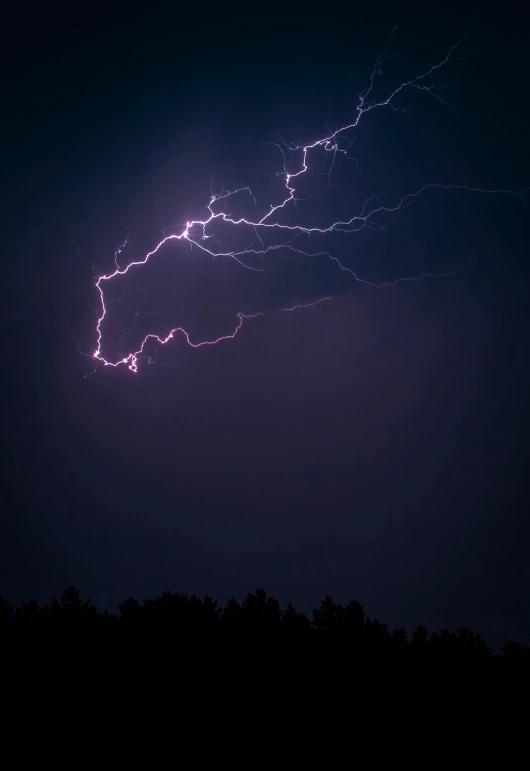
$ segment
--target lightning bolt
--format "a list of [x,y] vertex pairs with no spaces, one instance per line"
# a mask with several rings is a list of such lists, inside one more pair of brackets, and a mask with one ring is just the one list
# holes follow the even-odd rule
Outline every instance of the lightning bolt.
[[[225,257],[233,260],[244,269],[259,272],[263,270],[251,264],[253,257],[266,255],[278,249],[285,249],[308,258],[321,257],[332,261],[343,271],[350,274],[356,281],[377,287],[390,286],[402,281],[415,281],[429,277],[451,276],[459,270],[443,273],[422,273],[416,276],[404,277],[385,283],[374,283],[361,278],[328,251],[309,252],[295,246],[296,239],[314,234],[351,233],[366,229],[380,230],[384,228],[381,218],[401,211],[429,190],[463,190],[484,194],[500,194],[522,198],[528,191],[519,192],[511,190],[487,190],[462,184],[445,185],[432,183],[404,196],[393,206],[376,205],[379,197],[366,199],[360,211],[345,220],[333,222],[324,227],[307,227],[278,221],[278,214],[296,207],[297,202],[305,199],[296,197],[297,182],[311,169],[312,157],[320,149],[330,154],[331,162],[325,174],[330,182],[337,158],[341,155],[347,157],[353,142],[346,135],[356,129],[366,114],[381,109],[402,110],[393,103],[397,96],[408,89],[417,89],[447,104],[440,94],[440,87],[430,84],[428,79],[455,57],[454,53],[468,35],[450,47],[445,57],[421,74],[398,85],[381,101],[371,100],[376,80],[382,73],[382,64],[396,29],[389,36],[385,50],[376,58],[367,86],[359,95],[355,115],[351,122],[334,130],[327,128],[326,135],[302,146],[287,142],[278,136],[279,141],[276,145],[283,156],[283,168],[278,174],[283,180],[284,193],[280,201],[271,205],[263,216],[253,218],[237,217],[229,212],[228,208],[236,195],[246,194],[257,207],[257,202],[249,186],[213,193],[213,180],[205,218],[186,222],[179,233],[166,234],[143,258],[122,266],[119,260],[129,241],[129,234],[122,245],[115,251],[113,272],[95,277],[94,285],[99,297],[100,309],[96,316],[96,347],[92,355],[96,363],[112,367],[126,366],[133,372],[137,372],[140,359],[153,361],[145,351],[148,342],[164,345],[180,335],[190,347],[197,348],[236,338],[244,323],[265,312],[252,313],[238,312],[236,325],[231,332],[210,340],[194,341],[183,327],[173,327],[165,337],[152,333],[147,334],[136,351],[123,355],[125,333],[120,340],[120,355],[114,360],[107,359],[102,355],[103,327],[111,302],[105,299],[105,289],[110,282],[140,267],[156,256],[163,246],[172,241],[185,241],[215,259]],[[253,244],[239,251],[219,251],[209,245],[213,242],[220,245],[211,232],[212,223],[228,223],[236,228],[251,227],[256,238]],[[324,297],[310,303],[278,309],[285,312],[310,307],[331,299]],[[265,247],[264,237],[267,233],[277,234],[285,240]],[[296,169],[288,171],[288,155],[294,152],[299,153],[299,163]]]

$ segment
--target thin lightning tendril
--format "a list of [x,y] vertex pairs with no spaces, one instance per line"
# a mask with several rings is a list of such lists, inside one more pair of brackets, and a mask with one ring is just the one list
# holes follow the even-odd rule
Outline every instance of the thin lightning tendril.
[[[183,327],[172,328],[164,338],[151,332],[145,336],[138,350],[114,361],[106,360],[102,354],[102,325],[112,302],[105,300],[103,288],[104,284],[148,262],[167,242],[184,240],[214,258],[229,257],[246,269],[259,272],[264,269],[247,264],[247,258],[258,255],[262,256],[278,249],[286,249],[306,257],[324,257],[336,263],[341,270],[350,274],[356,281],[376,287],[392,286],[404,281],[414,281],[430,277],[439,278],[452,275],[460,269],[445,273],[422,273],[418,276],[406,277],[387,283],[374,283],[361,278],[352,270],[342,265],[339,259],[324,251],[312,253],[297,248],[292,244],[298,236],[336,232],[351,233],[366,229],[383,229],[386,225],[376,222],[377,215],[398,213],[429,189],[462,190],[487,194],[503,194],[522,198],[527,191],[487,190],[462,184],[427,184],[415,192],[403,196],[395,206],[378,206],[373,203],[379,196],[366,199],[360,211],[348,220],[335,222],[326,227],[305,227],[274,222],[274,215],[303,199],[295,197],[296,181],[310,169],[310,154],[319,148],[331,154],[331,163],[326,175],[330,181],[338,153],[350,159],[348,152],[353,142],[344,133],[356,129],[365,114],[382,107],[400,110],[392,101],[406,89],[416,89],[427,92],[445,105],[446,101],[439,95],[440,87],[425,83],[428,78],[454,58],[453,53],[462,43],[467,35],[450,48],[445,58],[420,75],[400,84],[383,101],[369,101],[377,76],[382,74],[382,61],[387,57],[389,44],[395,28],[389,38],[385,51],[376,58],[367,87],[359,95],[355,119],[350,123],[333,130],[328,127],[326,136],[302,146],[287,142],[278,135],[278,147],[284,158],[283,170],[277,174],[284,179],[285,194],[281,202],[271,205],[269,211],[259,219],[236,218],[226,210],[229,200],[238,194],[245,193],[257,204],[249,186],[213,194],[213,182],[207,209],[209,214],[205,219],[188,221],[180,233],[167,235],[142,259],[120,266],[118,258],[129,242],[129,234],[114,256],[115,269],[112,273],[96,276],[95,286],[99,296],[101,310],[97,317],[96,329],[97,345],[92,357],[99,364],[114,367],[125,365],[133,372],[138,372],[138,359],[152,360],[144,351],[149,340],[163,346],[180,333],[190,347],[197,348],[235,338],[245,321],[264,315],[264,312],[252,313],[237,312],[237,324],[232,332],[212,340],[194,341]],[[213,251],[204,244],[209,240],[219,243],[206,229],[216,221],[238,226],[250,226],[253,230],[260,247],[253,245],[240,251]],[[285,232],[293,235],[287,242],[265,247],[261,235],[267,231]],[[286,152],[301,152],[301,160],[297,171],[289,172]],[[279,309],[286,312],[314,306],[333,298],[324,297],[312,302]],[[123,349],[127,332],[120,339],[120,353]],[[222,207],[222,211],[214,211],[214,206]],[[139,317],[137,313],[129,333]]]

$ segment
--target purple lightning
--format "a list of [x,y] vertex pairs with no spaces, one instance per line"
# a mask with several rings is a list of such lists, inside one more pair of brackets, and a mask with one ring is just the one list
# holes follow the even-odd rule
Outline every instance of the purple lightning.
[[[369,101],[377,76],[382,74],[382,61],[386,57],[393,29],[385,50],[375,61],[367,87],[359,96],[355,120],[333,131],[329,129],[324,137],[304,146],[289,144],[280,138],[280,143],[276,144],[284,158],[283,170],[278,174],[284,178],[285,194],[280,202],[271,206],[268,212],[259,219],[235,218],[225,211],[214,211],[214,206],[220,204],[225,207],[230,198],[244,192],[256,203],[249,186],[214,194],[212,189],[207,207],[209,215],[204,219],[188,221],[180,234],[167,235],[142,259],[120,268],[118,257],[128,244],[128,236],[114,254],[115,269],[112,273],[97,276],[95,282],[101,309],[97,316],[96,331],[97,345],[92,357],[99,364],[114,367],[125,365],[133,372],[137,372],[139,359],[151,360],[144,350],[149,340],[164,345],[180,333],[189,346],[196,348],[235,338],[245,322],[263,314],[238,312],[236,324],[232,332],[212,340],[192,341],[188,332],[182,327],[175,327],[164,337],[151,333],[146,335],[137,350],[113,361],[107,360],[102,354],[102,326],[111,303],[105,300],[104,287],[106,283],[127,273],[138,266],[145,265],[168,241],[187,241],[214,258],[227,256],[246,269],[256,271],[264,270],[248,265],[248,259],[257,255],[265,255],[277,249],[286,249],[306,257],[324,257],[336,263],[341,270],[350,274],[356,281],[378,287],[394,285],[402,281],[415,281],[423,278],[448,276],[457,272],[438,274],[424,273],[420,275],[400,278],[390,283],[373,283],[361,278],[352,270],[342,265],[338,258],[325,251],[307,252],[295,247],[293,243],[298,236],[336,232],[351,233],[367,228],[380,229],[384,227],[377,220],[377,215],[395,213],[404,209],[419,196],[430,189],[461,190],[491,194],[505,194],[522,198],[524,193],[508,190],[486,190],[461,184],[445,185],[433,183],[424,186],[415,192],[405,195],[392,207],[374,205],[375,198],[366,199],[360,211],[349,219],[335,222],[326,227],[305,227],[274,222],[274,215],[301,200],[295,197],[297,180],[310,170],[312,152],[321,149],[331,154],[331,165],[326,174],[330,180],[338,153],[348,157],[349,146],[345,149],[338,140],[346,139],[344,133],[356,129],[364,115],[378,108],[388,107],[394,110],[400,109],[393,104],[394,98],[406,89],[418,89],[426,92],[443,103],[448,104],[438,95],[439,88],[428,84],[427,78],[450,61],[456,48],[463,42],[463,38],[450,48],[444,59],[431,67],[425,72],[399,85],[383,101]],[[207,230],[214,221],[228,223],[237,227],[245,226],[252,227],[262,248],[249,247],[239,251],[214,251],[206,247],[205,242],[214,238]],[[288,241],[266,247],[260,235],[268,231],[288,234]],[[288,172],[286,150],[300,152],[301,159],[298,170]],[[332,298],[325,297],[313,302],[280,309],[285,312],[312,306]],[[122,337],[120,350],[124,347]]]

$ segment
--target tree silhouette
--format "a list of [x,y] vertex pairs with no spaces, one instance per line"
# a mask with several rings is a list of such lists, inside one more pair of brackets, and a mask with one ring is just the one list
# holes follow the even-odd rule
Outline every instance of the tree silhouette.
[[[314,666],[320,661],[343,667],[342,672],[359,670],[365,661],[414,662],[435,666],[444,662],[462,662],[482,664],[501,660],[506,667],[530,667],[530,648],[512,640],[507,641],[500,656],[494,654],[478,634],[466,627],[453,631],[445,628],[430,635],[425,626],[418,625],[410,637],[404,628],[391,629],[379,620],[366,616],[362,605],[355,600],[342,605],[327,594],[313,610],[311,619],[289,603],[282,609],[278,601],[259,587],[245,596],[242,603],[231,597],[223,607],[211,596],[201,597],[167,591],[156,597],[139,601],[133,597],[126,598],[119,606],[118,613],[99,612],[90,599],[84,599],[74,586],[68,586],[60,597],[43,606],[33,597],[16,609],[0,594],[0,642],[25,639],[47,639],[50,635],[59,640],[71,630],[81,630],[83,634],[94,633],[101,640],[119,640],[118,652],[126,640],[140,643],[155,642],[160,656],[172,656],[185,644],[187,653],[203,650],[206,642],[210,658],[215,650],[236,651],[240,657],[250,651],[261,651],[254,663],[268,660],[274,651],[288,653],[291,664],[304,661],[304,651]],[[334,677],[341,675],[336,668]]]
[[12,619],[14,611],[13,610],[13,606],[0,594],[0,625],[7,625]]

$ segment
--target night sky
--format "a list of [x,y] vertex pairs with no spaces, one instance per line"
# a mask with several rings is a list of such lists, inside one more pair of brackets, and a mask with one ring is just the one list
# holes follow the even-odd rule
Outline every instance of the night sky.
[[[118,304],[107,333],[116,342],[139,309],[159,333],[181,323],[200,339],[231,329],[237,310],[268,312],[244,325],[237,339],[194,351],[179,337],[159,352],[159,365],[94,370],[90,355],[96,345],[92,270],[112,271],[114,253],[129,234],[124,263],[143,257],[163,237],[164,229],[203,215],[212,184],[231,189],[250,183],[270,206],[282,165],[276,132],[292,143],[310,142],[354,117],[356,101],[393,26],[399,25],[384,67],[381,91],[443,59],[450,46],[470,31],[461,49],[437,80],[450,107],[422,92],[406,93],[397,103],[405,112],[373,111],[352,138],[358,166],[341,158],[333,188],[321,173],[306,193],[319,192],[299,207],[300,222],[331,221],[382,191],[390,203],[430,182],[522,191],[530,186],[528,99],[530,28],[504,2],[487,17],[430,4],[420,13],[394,3],[341,13],[330,6],[316,15],[261,9],[240,14],[225,3],[172,17],[150,5],[142,17],[128,10],[63,17],[57,13],[12,17],[2,69],[2,215],[4,449],[0,541],[0,593],[16,604],[34,595],[43,603],[73,583],[99,606],[114,610],[126,595],[146,598],[166,589],[239,598],[257,586],[307,612],[328,592],[337,600],[359,599],[366,611],[391,625],[470,626],[494,646],[509,637],[530,643],[530,483],[528,478],[530,285],[530,199],[455,191],[428,192],[381,231],[348,236],[330,245],[359,275],[377,283],[424,272],[456,274],[378,289],[353,281],[324,260],[307,263],[275,255],[263,274],[251,274],[228,260],[211,260],[185,244],[169,248],[123,289],[141,289]],[[327,295],[334,300],[290,314],[275,309]]]

